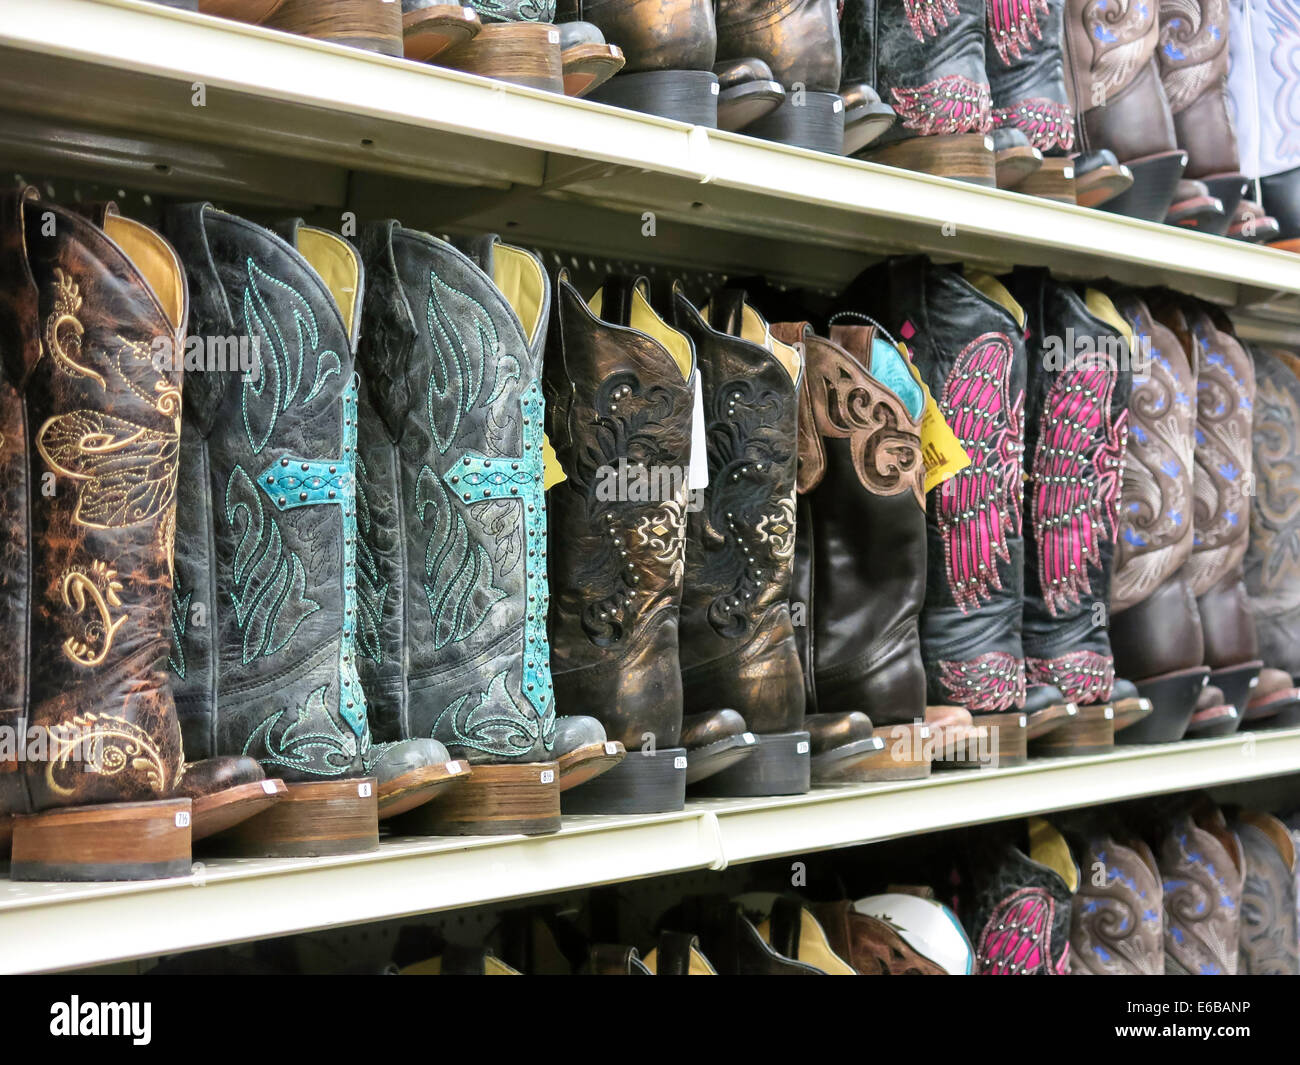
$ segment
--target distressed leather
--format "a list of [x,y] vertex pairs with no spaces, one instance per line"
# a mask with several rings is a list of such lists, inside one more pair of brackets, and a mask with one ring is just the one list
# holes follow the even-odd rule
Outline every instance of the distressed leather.
[[1165,831],[1157,853],[1163,884],[1165,919],[1164,923],[1165,971],[1167,975],[1237,975],[1238,966],[1240,911],[1243,881],[1241,845],[1223,822],[1223,815],[1216,809],[1194,816],[1188,812],[1175,818]]
[[1270,814],[1249,810],[1239,812],[1231,826],[1241,846],[1244,862],[1244,877],[1242,889],[1238,972],[1243,975],[1300,975],[1300,944],[1297,939],[1296,855],[1294,842],[1286,826]]
[[1251,349],[1256,375],[1256,391],[1252,428],[1253,460],[1256,474],[1256,490],[1250,499],[1250,530],[1244,564],[1245,583],[1257,633],[1261,659],[1294,675],[1300,675],[1300,360],[1286,351],[1256,347]]
[[717,58],[717,35],[713,0],[558,0],[557,22],[586,21],[598,26],[607,42],[620,47],[626,58],[623,74],[656,70],[711,70]]
[[841,80],[841,49],[837,0],[716,0],[717,61],[726,61],[758,57],[770,66],[774,78],[789,90],[800,84],[807,91],[837,93]]
[[1082,873],[1079,889],[1073,900],[1070,934],[1070,975],[1163,975],[1165,963],[1163,937],[1163,890],[1154,855],[1142,839],[1120,841],[1107,833],[1094,833],[1078,851]]
[[[557,705],[563,713],[581,709],[602,721],[609,739],[640,749],[649,732],[658,748],[678,747],[682,724],[682,673],[678,653],[678,625],[683,576],[687,495],[686,476],[690,460],[694,370],[686,374],[659,340],[627,324],[635,285],[628,279],[606,278],[602,318],[593,313],[565,277],[556,284],[556,306],[544,367],[548,434],[566,478],[548,490],[552,668]],[[608,498],[609,473],[626,467],[629,484],[644,471],[678,471],[655,499]]]
[[[803,345],[805,368],[799,427],[799,506],[794,576],[795,600],[803,605],[803,624],[796,627],[809,715],[830,711],[864,712],[875,726],[924,720],[925,672],[921,657],[919,617],[925,593],[926,565],[924,470],[920,436],[921,390],[909,376],[889,337],[864,315],[844,314],[829,328],[832,339],[816,336],[804,322],[773,326],[777,339]],[[887,364],[906,400],[871,372],[875,364]]]
[[927,514],[927,573],[920,629],[929,704],[959,704],[976,713],[1006,711],[1024,705],[1026,696],[1022,626],[1024,547],[1022,536],[1023,417],[1026,379],[1026,354],[1021,327],[1009,311],[983,294],[956,270],[932,264],[922,257],[906,257],[872,267],[853,282],[838,303],[844,310],[865,311],[908,346],[914,364],[972,463],[929,494]]
[[1108,598],[1114,561],[1117,515],[1128,433],[1128,409],[1132,379],[1127,342],[1106,322],[1091,313],[1083,297],[1072,287],[1052,280],[1045,270],[1023,270],[1012,276],[1008,286],[1027,314],[1028,383],[1025,417],[1025,589],[1023,639],[1028,684],[1055,685],[1069,701],[1091,704],[1110,700],[1115,666],[1107,630]]
[[1066,90],[1062,44],[1065,0],[986,0],[989,34],[985,57],[992,101],[993,128],[1021,130],[1030,145],[1051,156],[1067,155],[1074,147],[1074,114]]
[[993,124],[989,83],[985,67],[985,0],[846,0],[841,20],[844,81],[867,81],[900,116],[899,123],[873,143],[875,147],[922,135],[990,132]]
[[790,611],[790,589],[795,548],[795,501],[797,405],[803,366],[795,377],[774,352],[740,335],[745,294],[732,290],[714,294],[707,323],[680,291],[673,295],[673,323],[694,341],[702,386],[709,476],[702,507],[687,516],[685,569],[680,618],[680,653],[684,708],[689,715],[728,708],[740,713],[752,732],[781,733],[802,729],[805,710],[803,678]]

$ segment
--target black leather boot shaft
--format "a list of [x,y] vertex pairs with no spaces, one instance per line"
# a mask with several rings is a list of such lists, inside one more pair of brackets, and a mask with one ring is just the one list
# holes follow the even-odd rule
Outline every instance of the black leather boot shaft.
[[1047,155],[1067,155],[1074,147],[1074,115],[1068,99],[1065,81],[1062,41],[1065,0],[987,0],[989,40],[985,55],[992,100],[994,129],[1015,128],[1023,132],[1031,145]]

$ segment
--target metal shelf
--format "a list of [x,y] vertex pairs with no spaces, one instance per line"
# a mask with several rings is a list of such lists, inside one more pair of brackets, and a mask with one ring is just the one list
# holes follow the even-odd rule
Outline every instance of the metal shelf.
[[385,841],[376,853],[309,860],[199,860],[191,877],[143,883],[78,885],[0,883],[0,972],[32,972],[82,967],[227,943],[430,912],[691,870],[711,869],[1092,804],[1300,772],[1300,728],[1155,747],[1123,748],[1102,756],[1042,761],[1011,769],[940,772],[925,780],[819,789],[804,796],[758,800],[696,800],[680,813],[634,817],[568,817],[560,834],[536,838],[400,839]]

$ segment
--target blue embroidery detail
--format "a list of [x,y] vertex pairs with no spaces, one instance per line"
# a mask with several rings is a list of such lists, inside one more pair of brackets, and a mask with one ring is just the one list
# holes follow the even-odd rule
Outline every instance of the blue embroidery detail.
[[172,649],[168,661],[169,667],[183,681],[186,676],[186,661],[183,643],[189,619],[189,609],[192,593],[187,593],[183,599],[173,589],[171,618],[172,638]]

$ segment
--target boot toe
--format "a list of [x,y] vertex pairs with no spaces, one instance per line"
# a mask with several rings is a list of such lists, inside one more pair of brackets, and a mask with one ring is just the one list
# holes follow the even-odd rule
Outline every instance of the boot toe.
[[681,745],[689,750],[694,750],[742,735],[748,730],[745,720],[741,714],[731,709],[720,710],[688,715],[683,719],[681,735]]
[[864,713],[857,710],[848,713],[812,714],[805,719],[805,727],[810,734],[811,752],[813,756],[872,737],[874,730],[872,720]]
[[385,744],[376,744],[371,749],[371,755],[366,761],[366,772],[375,777],[381,786],[409,773],[429,766],[443,764],[451,759],[445,746],[437,740],[418,738]]
[[250,783],[255,783],[266,779],[265,771],[255,759],[243,756],[224,756],[186,764],[177,792],[178,796],[194,799]]
[[604,744],[607,738],[605,730],[599,721],[593,717],[582,715],[572,715],[557,718],[553,753],[553,757],[559,757],[584,747]]

